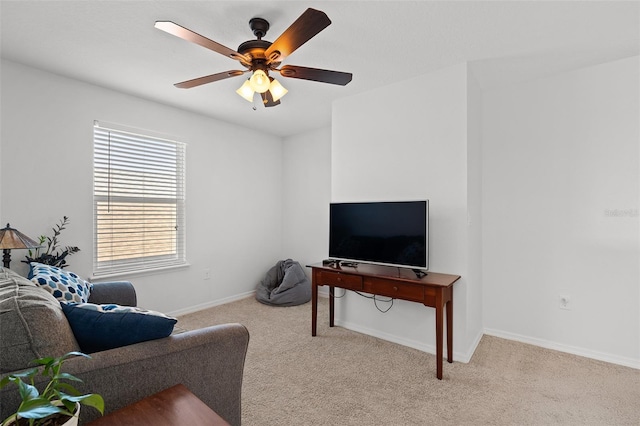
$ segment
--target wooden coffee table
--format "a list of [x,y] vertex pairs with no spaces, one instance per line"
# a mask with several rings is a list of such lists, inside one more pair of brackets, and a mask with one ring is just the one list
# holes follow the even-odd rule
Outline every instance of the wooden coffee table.
[[143,399],[135,403],[113,412],[89,423],[90,426],[172,426],[179,425],[202,426],[230,426],[227,422],[192,393],[183,384],[179,384]]

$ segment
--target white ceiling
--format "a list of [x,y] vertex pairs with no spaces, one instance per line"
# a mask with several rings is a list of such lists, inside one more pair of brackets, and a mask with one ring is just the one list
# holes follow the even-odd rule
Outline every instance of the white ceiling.
[[[638,54],[640,49],[640,2],[635,1],[338,1],[29,1],[0,1],[1,26],[1,54],[3,58],[148,99],[281,136],[286,136],[329,125],[331,118],[331,104],[333,100],[424,74],[436,69],[469,61],[481,86],[485,89]],[[266,109],[256,102],[257,109],[234,93],[244,80],[241,76],[189,89],[176,89],[173,83],[228,70],[241,69],[236,61],[153,28],[155,20],[171,20],[235,50],[241,42],[255,38],[248,27],[249,18],[260,17],[269,20],[271,27],[265,39],[273,42],[308,6],[324,11],[333,23],[288,57],[283,63],[351,72],[354,80],[345,87],[294,79],[278,78],[289,91],[281,105]]]

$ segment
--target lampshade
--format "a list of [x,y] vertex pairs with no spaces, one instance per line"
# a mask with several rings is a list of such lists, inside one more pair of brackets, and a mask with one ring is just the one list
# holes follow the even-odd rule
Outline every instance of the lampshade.
[[268,76],[264,71],[257,69],[253,74],[249,80],[251,87],[254,91],[259,93],[263,93],[269,90],[270,85],[270,81]]
[[238,94],[245,99],[250,102],[253,102],[253,97],[255,92],[250,83],[248,79],[244,83],[236,92]]
[[286,94],[287,94],[288,90],[281,85],[276,79],[273,79],[270,84],[269,90],[272,96],[274,102],[276,102]]
[[6,228],[0,229],[0,249],[3,249],[3,257],[4,267],[9,268],[10,262],[10,249],[28,249],[40,247],[40,244],[13,228],[12,229],[8,223]]
[[0,249],[29,249],[39,247],[40,245],[39,243],[33,240],[17,230],[13,228],[12,229],[8,223],[6,228],[0,229]]

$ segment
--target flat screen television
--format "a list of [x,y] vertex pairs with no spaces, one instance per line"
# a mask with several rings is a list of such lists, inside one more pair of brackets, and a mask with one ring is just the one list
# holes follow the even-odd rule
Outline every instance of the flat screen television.
[[354,262],[364,262],[418,269],[429,269],[429,224],[428,200],[420,201],[372,202],[330,203],[329,258]]

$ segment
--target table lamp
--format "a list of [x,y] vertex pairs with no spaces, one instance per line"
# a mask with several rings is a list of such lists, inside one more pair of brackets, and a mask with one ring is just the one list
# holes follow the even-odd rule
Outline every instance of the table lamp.
[[0,248],[3,249],[3,263],[5,268],[9,268],[11,258],[10,253],[11,249],[30,249],[39,247],[40,244],[10,226],[8,222],[6,227],[0,230]]

